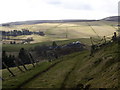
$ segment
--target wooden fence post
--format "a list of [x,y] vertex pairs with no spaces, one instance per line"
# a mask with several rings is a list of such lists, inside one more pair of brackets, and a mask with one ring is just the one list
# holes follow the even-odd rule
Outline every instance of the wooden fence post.
[[90,38],[92,46],[93,45],[93,41],[91,36]]
[[19,66],[16,60],[14,60],[14,62],[18,69],[22,72],[24,72]]
[[20,58],[19,60],[20,62],[26,71],[28,71],[28,70]]
[[104,35],[104,39],[106,45],[106,37]]
[[3,64],[11,74],[14,78],[15,75],[14,74],[4,62],[2,62]]
[[34,67],[35,67],[34,62],[34,60],[31,54],[32,53],[28,53],[29,58],[31,63],[33,66]]

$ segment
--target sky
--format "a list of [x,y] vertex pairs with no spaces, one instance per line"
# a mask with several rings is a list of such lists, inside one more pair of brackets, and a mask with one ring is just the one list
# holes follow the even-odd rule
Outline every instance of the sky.
[[1,10],[0,17],[0,23],[12,22],[17,21],[35,20],[53,20],[70,19],[100,19],[111,16],[117,16],[118,14],[118,1],[120,0],[0,0],[0,12]]

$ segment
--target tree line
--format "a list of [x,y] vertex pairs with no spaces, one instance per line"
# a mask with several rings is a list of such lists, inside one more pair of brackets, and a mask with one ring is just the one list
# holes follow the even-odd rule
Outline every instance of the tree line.
[[35,34],[43,36],[45,35],[44,32],[39,32],[41,31],[37,32],[33,32],[26,29],[22,29],[22,31],[18,30],[6,31],[1,31],[3,36],[15,36],[13,37],[23,35],[28,35]]

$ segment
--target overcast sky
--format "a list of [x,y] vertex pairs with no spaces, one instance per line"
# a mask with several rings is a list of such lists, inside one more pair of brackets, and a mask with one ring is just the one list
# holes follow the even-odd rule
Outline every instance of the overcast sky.
[[0,17],[0,23],[11,22],[17,21],[34,20],[50,20],[55,19],[53,20],[62,19],[99,19],[110,16],[114,16],[118,15],[118,1],[120,0],[0,0],[0,12],[1,10]]

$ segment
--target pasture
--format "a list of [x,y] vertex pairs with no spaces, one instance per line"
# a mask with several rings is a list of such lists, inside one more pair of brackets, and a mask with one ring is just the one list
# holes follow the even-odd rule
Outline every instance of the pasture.
[[[2,46],[2,50],[5,50],[7,52],[11,52],[9,53],[13,52],[17,52],[22,48],[24,48],[28,50],[28,51],[34,49],[35,46],[44,45],[52,45],[53,42],[51,41],[47,41],[43,42],[36,43],[28,44],[3,44]],[[67,44],[72,42],[79,41],[82,43],[87,44],[85,45],[90,45],[91,43],[89,38],[81,38],[79,39],[64,40],[58,41],[55,42],[59,45],[62,45]]]
[[[35,46],[44,44],[51,45],[53,41],[55,41],[59,44],[66,44],[70,42],[77,41],[79,41],[85,44],[90,45],[91,43],[89,38],[92,37],[95,39],[99,39],[104,37],[102,36],[107,36],[108,38],[112,36],[115,31],[117,31],[117,22],[107,21],[95,21],[91,22],[76,22],[58,23],[44,23],[29,25],[17,25],[6,27],[0,27],[0,31],[2,30],[7,31],[12,30],[16,30],[27,29],[31,31],[41,31],[45,33],[45,36],[35,35],[36,34],[29,35],[25,35],[13,37],[12,36],[9,38],[14,39],[26,39],[32,37],[34,41],[31,41],[30,44],[17,44],[13,45],[9,44],[3,44],[3,50],[7,51],[8,52],[18,52],[22,47],[28,50],[32,50]],[[7,41],[6,39],[6,42],[10,42],[9,40]],[[99,36],[100,38],[97,37]],[[18,42],[20,41],[15,41]]]
[[32,38],[35,40],[30,43],[36,43],[49,41],[66,40],[73,39],[82,38],[97,37],[96,32],[100,37],[107,36],[111,36],[117,29],[117,22],[105,21],[95,21],[93,22],[75,22],[59,23],[45,23],[29,25],[18,25],[6,27],[0,27],[0,31],[2,30],[6,31],[15,30],[27,29],[31,31],[41,31],[45,33],[45,36],[33,35],[26,35],[28,36],[24,35],[15,37],[10,37],[13,39],[25,39],[30,37],[34,37]]

